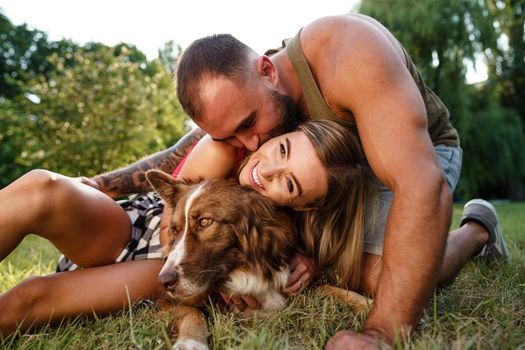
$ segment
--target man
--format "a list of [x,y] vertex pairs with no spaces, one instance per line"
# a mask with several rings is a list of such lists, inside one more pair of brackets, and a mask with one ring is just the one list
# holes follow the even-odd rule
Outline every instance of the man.
[[[270,137],[285,132],[306,119],[332,119],[357,130],[370,166],[379,180],[390,190],[384,198],[392,198],[388,215],[385,219],[384,248],[378,255],[368,254],[364,261],[364,269],[371,271],[363,289],[374,292],[375,302],[362,333],[339,332],[327,343],[327,348],[380,347],[379,339],[391,344],[396,336],[405,338],[417,324],[436,284],[452,278],[470,257],[488,242],[500,241],[496,214],[483,202],[473,202],[466,206],[464,224],[451,241],[454,249],[447,249],[447,263],[442,265],[451,215],[451,191],[458,181],[461,154],[457,132],[449,123],[449,114],[445,106],[424,84],[417,70],[393,35],[377,21],[362,15],[352,15],[322,18],[304,27],[297,36],[286,43],[286,48],[261,56],[229,35],[212,36],[198,40],[186,50],[179,63],[177,78],[178,96],[185,110],[201,129],[206,131],[214,140],[254,150]],[[145,183],[141,171],[130,177],[126,171],[95,177],[102,191],[117,193],[127,192],[115,185],[125,179],[126,184]],[[178,148],[155,155],[156,166],[171,165],[183,155]],[[155,165],[147,161],[134,166],[137,171]],[[190,145],[197,135],[191,134],[179,146]],[[463,242],[460,238],[467,234],[475,239]],[[374,269],[382,252],[381,269]],[[485,217],[493,219],[489,224]]]

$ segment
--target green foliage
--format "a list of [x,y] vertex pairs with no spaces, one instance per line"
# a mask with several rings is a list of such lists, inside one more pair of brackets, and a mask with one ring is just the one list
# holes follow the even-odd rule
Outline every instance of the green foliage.
[[496,50],[490,51],[487,54],[490,75],[497,83],[498,92],[501,97],[501,101],[504,106],[514,109],[518,112],[521,118],[523,127],[525,127],[525,1],[521,0],[492,0],[488,2],[488,9],[494,19],[494,28],[500,35],[500,44]]
[[396,37],[401,42],[420,70],[427,84],[445,103],[451,111],[453,118],[464,113],[466,100],[463,92],[465,83],[466,65],[466,60],[474,60],[475,54],[496,46],[496,36],[493,29],[491,17],[480,0],[423,0],[419,1],[401,0],[362,0],[360,12],[371,16],[381,21]]
[[459,190],[466,198],[479,197],[493,197],[519,199],[525,196],[523,184],[525,177],[525,138],[519,115],[514,110],[490,104],[484,108],[465,115],[461,120],[460,128],[461,144],[464,151],[462,177]]
[[166,68],[170,75],[173,77],[175,76],[176,69],[178,57],[179,57],[182,51],[181,47],[173,41],[168,41],[170,42],[165,43],[164,47],[158,51],[158,55],[159,59]]
[[23,114],[10,100],[0,97],[0,130],[3,130],[0,134],[0,187],[2,187],[14,179],[20,176],[28,170],[28,168],[17,163],[17,158],[22,152],[24,145],[24,139],[23,135],[26,126]]
[[[48,59],[52,54],[57,53],[62,56],[72,52],[77,48],[77,45],[69,41],[65,40],[54,42],[48,41],[47,36],[43,31],[28,29],[25,24],[16,26],[11,23],[9,19],[0,13],[0,97],[13,98],[24,93],[24,85],[28,80],[33,79],[39,76],[47,77],[50,73],[54,71],[54,66]],[[75,64],[70,59],[64,63],[70,65]]]
[[128,164],[148,154],[165,148],[175,143],[186,131],[185,117],[178,103],[171,76],[165,64],[179,52],[172,50],[172,57],[164,56],[151,61],[133,45],[121,43],[112,48],[97,42],[88,43],[81,47],[69,41],[49,41],[45,32],[30,29],[25,25],[14,25],[0,12],[0,189],[32,168],[46,168],[72,176],[81,175],[90,176]]
[[[17,162],[26,167],[40,167],[57,170],[67,175],[94,175],[132,162],[155,150],[164,148],[184,133],[184,120],[177,104],[173,85],[163,66],[156,62],[151,63],[148,74],[144,73],[139,63],[135,62],[132,50],[129,57],[127,47],[120,46],[118,50],[99,44],[86,50],[79,49],[64,57],[54,53],[49,59],[56,69],[47,79],[41,76],[30,81],[27,86],[28,91],[40,101],[34,102],[27,98],[20,98],[16,100],[28,117],[23,135],[26,142]],[[77,63],[70,68],[64,63],[71,58]]]

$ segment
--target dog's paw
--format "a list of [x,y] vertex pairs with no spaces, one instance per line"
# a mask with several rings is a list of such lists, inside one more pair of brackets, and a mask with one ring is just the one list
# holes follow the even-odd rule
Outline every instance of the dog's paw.
[[209,349],[208,345],[196,340],[192,339],[178,339],[176,343],[173,345],[172,350],[209,350]]

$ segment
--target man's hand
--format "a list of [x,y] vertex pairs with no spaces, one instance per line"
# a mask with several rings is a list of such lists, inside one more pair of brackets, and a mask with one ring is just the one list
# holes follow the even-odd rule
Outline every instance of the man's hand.
[[100,190],[98,183],[92,179],[87,177],[81,176],[82,177],[77,177],[74,179],[78,181],[81,183],[89,186],[97,190]]
[[314,261],[300,254],[296,254],[293,258],[290,264],[290,275],[288,278],[287,284],[282,292],[288,295],[292,295],[296,294],[308,286],[315,275],[314,270]]
[[360,350],[376,350],[388,348],[386,344],[380,340],[381,339],[365,332],[363,333],[356,333],[352,331],[348,330],[344,330],[336,333],[327,343],[324,350],[341,350],[345,349]]

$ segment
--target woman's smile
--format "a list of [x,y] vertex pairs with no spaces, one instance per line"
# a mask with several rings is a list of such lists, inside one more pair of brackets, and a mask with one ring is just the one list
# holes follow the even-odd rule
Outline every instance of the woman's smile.
[[258,175],[259,162],[253,167],[252,174],[252,178],[253,182],[263,190],[264,190],[264,186],[263,186],[261,181]]

